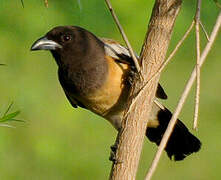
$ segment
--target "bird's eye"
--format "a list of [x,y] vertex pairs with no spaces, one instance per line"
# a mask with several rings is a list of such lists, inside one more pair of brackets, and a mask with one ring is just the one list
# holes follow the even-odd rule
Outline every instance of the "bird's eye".
[[63,41],[70,41],[71,40],[71,36],[69,35],[63,35],[62,37]]

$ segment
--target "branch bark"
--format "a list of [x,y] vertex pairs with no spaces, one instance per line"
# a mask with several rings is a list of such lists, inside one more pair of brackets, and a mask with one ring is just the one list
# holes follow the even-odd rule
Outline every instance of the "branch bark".
[[[154,75],[164,62],[169,43],[171,38],[173,26],[178,13],[181,6],[182,0],[156,0],[151,17],[148,29],[144,43],[141,54],[140,62],[141,66],[141,71],[144,81],[137,79],[133,86],[131,90],[130,97],[127,110],[124,117],[121,130],[119,132],[116,142],[118,146],[116,154],[116,160],[113,164],[110,176],[110,179],[119,180],[130,180],[135,179],[138,166],[144,138],[148,120],[148,116],[150,113],[160,75],[157,76],[151,81],[148,80]],[[148,81],[149,81],[142,93],[134,104],[133,107],[129,108],[132,101],[134,97],[139,91]],[[129,113],[127,111],[130,109]]]
[[201,75],[199,62],[200,60],[200,28],[199,30],[200,24],[200,18],[201,4],[201,0],[198,0],[197,3],[197,8],[196,12],[195,19],[196,41],[196,68],[197,78],[196,89],[195,100],[194,117],[193,129],[197,130],[198,120],[199,113],[199,109],[200,91],[200,75]]

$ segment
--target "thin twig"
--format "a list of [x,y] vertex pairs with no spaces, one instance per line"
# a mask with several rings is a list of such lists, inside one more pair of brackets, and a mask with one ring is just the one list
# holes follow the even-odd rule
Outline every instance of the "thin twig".
[[24,8],[24,2],[25,1],[21,0],[22,7]]
[[78,3],[80,11],[82,10],[82,7],[81,0],[78,0]]
[[114,10],[113,9],[111,4],[109,0],[105,0],[106,3],[108,7],[115,22],[125,42],[132,58],[136,67],[137,71],[140,72],[140,66],[138,62],[138,60],[135,54],[129,41],[123,29],[123,28],[120,23],[119,20],[116,15]]
[[161,66],[159,70],[147,81],[137,94],[134,98],[132,102],[126,115],[130,112],[133,106],[137,100],[142,94],[142,93],[145,89],[146,86],[147,88],[147,84],[152,81],[152,80],[156,78],[155,77],[161,73],[166,66],[174,56],[177,51],[180,47],[184,41],[188,36],[194,26],[195,22],[196,21],[192,21],[191,25],[189,27],[182,38],[181,39],[177,44],[176,46],[167,59]]
[[207,32],[204,26],[201,21],[200,19],[199,21],[200,25],[205,35],[207,40],[209,41],[209,37]]
[[180,47],[184,41],[188,36],[192,29],[195,23],[194,21],[193,21],[182,38],[177,44],[176,46],[172,52],[164,63],[159,70],[159,73],[161,73],[161,72],[170,61],[174,56],[177,51]]
[[[192,73],[190,78],[187,83],[181,97],[179,101],[176,109],[169,123],[166,131],[158,148],[158,150],[150,167],[146,177],[145,180],[150,180],[153,174],[156,169],[158,163],[162,153],[172,132],[173,128],[175,124],[179,114],[190,91],[193,84],[196,78],[196,67],[195,67]],[[210,41],[208,42],[201,55],[200,62],[200,67],[203,64],[212,46],[220,28],[221,24],[221,11],[218,16],[212,32],[210,37]]]
[[45,5],[48,9],[48,0],[44,0]]
[[[110,179],[115,180],[121,180],[136,179],[136,174],[145,135],[146,127],[150,115],[151,109],[152,104],[154,100],[158,82],[160,76],[158,76],[149,84],[144,93],[144,99],[142,95],[137,102],[133,107],[132,111],[126,116],[124,114],[119,133],[117,144],[117,149],[115,158],[116,160],[113,164],[110,176]],[[141,53],[142,71],[143,76],[146,77],[144,81],[140,80],[134,81],[134,83],[129,94],[130,99],[125,111],[127,111],[131,103],[131,97],[136,94],[146,81],[155,74],[163,63],[164,62],[171,37],[174,24],[182,4],[182,0],[172,0],[165,2],[165,0],[157,0],[155,2],[151,17],[150,19],[148,31],[147,31]]]
[[200,24],[200,16],[201,4],[201,0],[197,0],[197,8],[195,18],[195,22],[196,38],[196,70],[197,78],[195,100],[194,118],[193,129],[197,130],[198,118],[199,112],[199,108],[200,92],[200,68],[199,64],[200,56],[200,32],[199,28]]

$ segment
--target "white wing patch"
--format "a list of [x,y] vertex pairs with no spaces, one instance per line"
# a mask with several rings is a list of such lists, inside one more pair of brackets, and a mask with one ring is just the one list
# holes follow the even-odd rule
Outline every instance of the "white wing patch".
[[[128,48],[121,45],[117,42],[113,40],[109,39],[102,38],[101,40],[104,42],[105,46],[104,45],[106,55],[110,56],[116,59],[119,59],[119,56],[117,55],[124,55],[130,57],[131,57],[131,56],[128,49],[126,49]],[[137,54],[136,56],[138,57]]]
[[122,46],[119,44],[107,44],[106,42],[105,46],[105,50],[106,54],[116,59],[119,59],[119,56],[117,55],[123,54],[129,57],[131,57],[131,56],[127,48],[123,46]]

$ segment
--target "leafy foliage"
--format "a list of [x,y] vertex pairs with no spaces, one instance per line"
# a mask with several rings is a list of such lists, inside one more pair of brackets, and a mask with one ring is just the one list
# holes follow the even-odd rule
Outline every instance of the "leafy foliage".
[[2,117],[0,117],[0,126],[12,127],[14,127],[8,124],[4,124],[7,123],[14,121],[21,122],[25,122],[22,120],[15,119],[15,118],[19,113],[20,115],[20,111],[19,110],[11,113],[8,113],[11,108],[13,104],[14,103],[11,103],[5,112],[4,112]]

